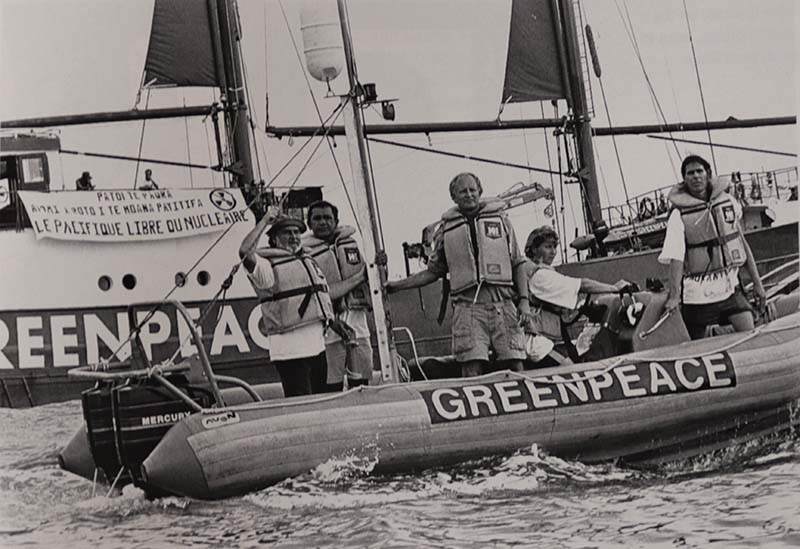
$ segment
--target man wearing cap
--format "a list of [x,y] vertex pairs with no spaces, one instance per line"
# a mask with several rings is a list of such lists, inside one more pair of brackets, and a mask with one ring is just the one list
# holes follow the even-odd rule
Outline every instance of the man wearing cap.
[[[361,281],[356,279],[343,281],[330,290],[321,269],[301,245],[301,235],[306,229],[304,221],[280,214],[272,208],[243,239],[239,252],[251,283],[261,303],[261,311],[270,350],[270,359],[280,377],[285,397],[324,392],[326,388],[325,332],[333,316],[331,297],[338,298]],[[268,225],[269,247],[257,249],[258,242]]]
[[[561,363],[567,362],[558,352],[552,351],[554,343],[563,340],[561,315],[578,308],[580,301],[580,294],[616,293],[630,283],[622,279],[613,285],[604,283],[588,278],[575,278],[558,273],[552,266],[558,247],[558,235],[552,227],[546,225],[535,229],[529,234],[524,248],[526,257],[531,260],[526,266],[528,295],[531,305],[533,322],[524,328],[527,333],[544,337],[550,341],[537,340],[541,347],[538,354],[541,358],[549,355],[551,359],[539,359],[539,366],[551,366],[553,361]],[[577,359],[576,353],[570,348],[573,360]]]
[[668,296],[664,306],[665,311],[673,312],[679,307],[691,339],[703,338],[709,325],[729,322],[737,332],[754,329],[753,311],[740,286],[739,269],[744,266],[753,282],[757,307],[761,310],[766,306],[766,296],[751,249],[744,237],[740,224],[742,213],[740,204],[725,190],[727,184],[713,177],[710,164],[699,155],[689,155],[682,161],[681,170],[683,180],[672,188],[668,197],[673,209],[668,219],[664,244],[658,259],[660,263],[669,265]]
[[503,368],[521,370],[524,357],[524,338],[521,326],[530,313],[523,269],[526,260],[520,253],[513,228],[503,210],[504,202],[480,200],[483,190],[479,178],[471,173],[460,173],[450,181],[449,192],[455,206],[443,214],[441,226],[436,237],[435,248],[426,269],[405,279],[387,283],[386,290],[391,292],[424,286],[448,275],[454,308],[452,332],[453,352],[456,362],[460,364],[463,377],[478,375],[488,362],[490,349],[494,351],[495,361]]
[[[371,304],[368,285],[364,281],[333,303],[336,317],[352,329],[354,333],[346,341],[334,330],[329,331],[326,340],[327,382],[331,390],[342,390],[345,380],[348,387],[368,384],[372,376],[373,360],[367,312]],[[309,204],[307,216],[310,233],[302,236],[303,245],[321,268],[330,285],[345,280],[365,270],[366,266],[353,227],[339,224],[338,208],[329,202],[322,200]]]
[[92,179],[90,172],[84,171],[81,176],[81,177],[76,180],[76,189],[80,191],[94,190],[95,188],[91,181]]

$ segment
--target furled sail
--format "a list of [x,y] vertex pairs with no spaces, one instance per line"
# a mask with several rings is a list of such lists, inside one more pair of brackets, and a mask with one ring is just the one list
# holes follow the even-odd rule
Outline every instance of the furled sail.
[[215,53],[213,28],[209,14],[216,6],[216,0],[156,0],[154,5],[153,20],[145,67],[144,86],[219,86],[223,76],[218,75]]
[[565,79],[559,59],[560,28],[553,0],[512,0],[508,53],[502,99],[503,103],[533,101],[563,98],[567,96]]

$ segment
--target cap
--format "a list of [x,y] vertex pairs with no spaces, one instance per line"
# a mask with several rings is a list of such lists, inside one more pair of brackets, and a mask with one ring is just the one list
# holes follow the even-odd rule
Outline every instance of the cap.
[[552,238],[558,241],[558,236],[555,230],[550,225],[546,225],[533,229],[527,238],[524,249],[526,255],[528,255],[529,250],[539,245],[547,239]]
[[301,232],[305,232],[307,229],[305,223],[300,219],[281,214],[275,219],[275,220],[267,232],[267,234],[271,236],[286,227],[291,226],[297,227]]

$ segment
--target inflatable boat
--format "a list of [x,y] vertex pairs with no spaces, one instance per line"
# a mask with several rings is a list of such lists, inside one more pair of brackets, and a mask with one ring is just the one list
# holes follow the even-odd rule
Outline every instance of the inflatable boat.
[[[679,315],[660,316],[663,295],[642,292],[629,296],[611,296],[594,299],[586,315],[598,329],[584,357],[588,362],[520,372],[500,371],[478,377],[437,379],[360,387],[342,393],[283,398],[275,386],[251,387],[231,379],[215,379],[208,366],[204,383],[192,380],[191,365],[123,372],[82,372],[97,377],[97,386],[83,394],[85,423],[59,457],[63,468],[92,479],[100,469],[109,480],[133,482],[153,495],[174,494],[202,499],[218,499],[257,490],[303,473],[333,458],[362,453],[378,457],[373,473],[408,471],[434,467],[495,454],[507,454],[535,444],[552,455],[589,462],[612,460],[646,464],[681,459],[791,428],[797,420],[796,408],[800,400],[800,319],[796,293],[783,308],[787,314],[746,333],[731,333],[689,342]],[[425,360],[412,361],[411,370],[424,368]],[[240,386],[221,390],[218,385],[233,382]]]

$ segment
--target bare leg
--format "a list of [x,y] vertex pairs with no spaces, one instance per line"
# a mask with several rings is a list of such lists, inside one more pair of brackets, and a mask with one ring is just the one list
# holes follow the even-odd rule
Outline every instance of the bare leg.
[[497,363],[500,370],[508,370],[512,371],[519,372],[523,371],[523,361],[521,360],[511,359],[513,360],[504,360]]
[[461,370],[461,377],[472,377],[481,375],[483,366],[485,363],[485,361],[477,360],[472,360],[459,363]]
[[730,315],[728,319],[736,332],[742,332],[754,329],[754,321],[753,314],[748,311],[743,311],[735,314]]

